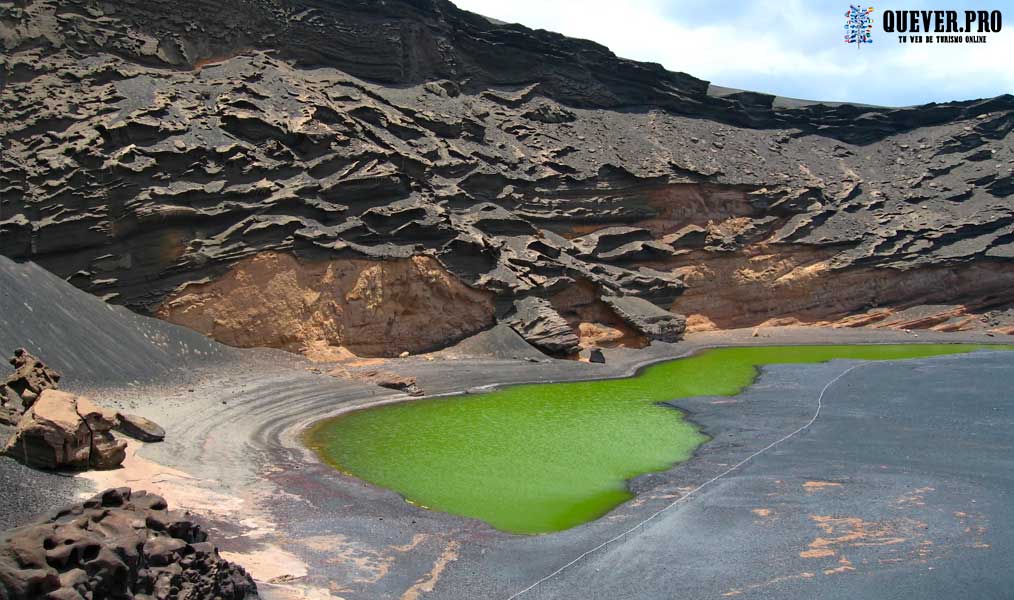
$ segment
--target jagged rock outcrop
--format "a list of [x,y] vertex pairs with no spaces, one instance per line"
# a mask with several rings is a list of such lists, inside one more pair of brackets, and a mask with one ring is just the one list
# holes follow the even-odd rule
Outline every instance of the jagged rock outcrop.
[[626,322],[649,339],[672,343],[678,341],[686,329],[686,319],[681,315],[676,315],[640,298],[630,297],[605,296],[601,299]]
[[[49,389],[57,389],[61,376],[57,371],[46,366],[43,362],[23,348],[17,348],[9,362],[16,370],[0,385],[0,389],[6,388],[19,397],[23,410],[29,409],[44,390]],[[3,404],[5,405],[12,400],[9,394],[3,393]]]
[[13,392],[7,390],[6,386],[0,386],[0,425],[15,425],[20,418],[22,411],[20,404],[16,405],[12,398]]
[[[267,252],[320,263],[432,261],[474,292],[487,295],[497,310],[469,312],[475,323],[448,327],[411,352],[440,347],[508,316],[517,299],[552,295],[585,281],[601,296],[637,297],[690,318],[692,327],[751,325],[785,319],[806,323],[836,322],[873,308],[907,309],[921,303],[926,290],[909,282],[971,268],[998,271],[998,286],[1014,283],[1005,268],[1014,255],[1014,143],[1014,96],[901,108],[800,101],[716,87],[691,76],[616,57],[597,44],[492,21],[460,10],[444,0],[289,2],[283,8],[250,0],[98,3],[90,0],[32,0],[1,9],[0,40],[7,83],[0,101],[0,125],[6,145],[1,167],[0,253],[20,259],[29,258],[94,294],[143,312],[172,315],[229,343],[300,348],[311,339],[283,339],[274,328],[243,328],[242,306],[213,317],[175,303],[194,290],[230,285],[235,272]],[[804,255],[814,256],[786,281],[764,275],[748,283],[762,301],[701,302],[711,280],[700,275],[738,264],[744,273],[773,262],[772,275]],[[942,295],[945,304],[966,307],[957,321],[1007,313],[1013,300],[990,289],[967,286]],[[297,310],[295,294],[283,302],[315,327],[330,319],[326,297]],[[878,280],[870,294],[833,294],[834,280]],[[364,353],[395,352],[385,340]],[[588,332],[610,324],[584,320]]]
[[579,351],[581,340],[568,323],[554,308],[548,300],[535,297],[528,297],[515,302],[514,311],[509,321],[512,328],[531,344],[550,354],[559,355],[569,355]]
[[170,511],[163,497],[125,488],[107,490],[82,503],[59,511],[43,520],[0,534],[0,597],[11,600],[107,598],[179,598],[237,600],[256,597],[256,585],[244,569],[223,559],[200,526],[187,517]]
[[116,425],[116,416],[97,407],[88,398],[48,389],[42,392],[34,404],[21,416],[16,429],[2,453],[28,466],[43,469],[109,469],[118,467],[125,458],[126,443],[115,439],[110,432]]

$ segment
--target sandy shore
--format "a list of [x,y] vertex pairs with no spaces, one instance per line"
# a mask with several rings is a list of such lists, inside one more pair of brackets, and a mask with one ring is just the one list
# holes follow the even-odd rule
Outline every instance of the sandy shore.
[[[562,557],[573,556],[678,497],[751,449],[799,426],[810,415],[812,398],[797,392],[838,367],[817,366],[769,371],[746,393],[762,393],[771,377],[791,378],[795,372],[813,373],[813,380],[793,384],[771,380],[787,390],[758,415],[742,415],[740,397],[679,403],[714,439],[693,459],[665,472],[644,475],[630,483],[637,498],[596,521],[558,534],[528,537],[503,534],[480,522],[410,506],[396,495],[333,470],[300,443],[302,430],[323,418],[381,403],[418,400],[407,395],[361,382],[327,376],[330,366],[271,351],[240,352],[220,363],[210,362],[187,379],[105,388],[67,386],[70,391],[84,391],[103,404],[136,412],[165,426],[168,436],[161,444],[131,444],[124,468],[53,481],[83,497],[105,487],[126,485],[164,495],[171,507],[196,513],[213,532],[225,555],[247,568],[258,581],[266,598],[400,599],[506,597],[560,565]],[[545,359],[460,358],[449,352],[387,361],[383,369],[415,377],[430,396],[475,391],[497,385],[629,376],[645,365],[690,354],[705,348],[752,345],[1007,342],[1004,337],[976,334],[794,327],[760,329],[693,333],[677,345],[655,344],[645,350],[607,350],[605,365]],[[65,502],[58,493],[51,499],[34,500],[27,510],[8,502],[12,513],[22,510],[25,518]],[[812,495],[816,482],[805,490]]]
[[[528,538],[498,532],[483,523],[414,507],[394,494],[333,471],[300,443],[300,432],[317,420],[346,411],[384,403],[415,400],[392,390],[324,375],[328,366],[305,362],[281,353],[254,351],[244,360],[205,372],[199,380],[176,386],[167,384],[87,390],[107,405],[127,407],[162,424],[169,434],[163,444],[132,445],[123,469],[82,474],[82,495],[103,487],[127,485],[164,494],[172,507],[190,511],[206,519],[227,556],[250,569],[268,598],[387,598],[468,597],[469,589],[483,589],[483,594],[502,595],[571,553],[623,525],[707,474],[711,458],[695,459],[667,473],[644,476],[630,485],[640,496],[598,521],[558,534]],[[698,333],[677,344],[657,344],[643,350],[606,350],[606,365],[557,360],[447,359],[442,355],[391,360],[384,368],[416,377],[429,395],[453,394],[498,385],[628,376],[647,364],[682,356],[703,348],[739,345],[927,342],[1004,343],[1005,339],[976,334],[911,333],[860,329],[777,328],[752,330]],[[473,577],[482,579],[491,562],[481,556],[499,555],[499,572],[477,588],[469,577],[457,576],[450,589],[440,587],[457,564],[482,565]],[[801,411],[773,429],[790,426]]]

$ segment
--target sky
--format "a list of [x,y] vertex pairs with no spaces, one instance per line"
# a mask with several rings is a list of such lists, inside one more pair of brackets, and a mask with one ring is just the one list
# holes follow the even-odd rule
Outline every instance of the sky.
[[[885,5],[871,1],[861,6],[874,6],[873,43],[860,46],[843,42],[847,0],[684,0],[451,0],[461,8],[500,20],[603,43],[621,57],[659,63],[670,70],[685,72],[718,85],[798,98],[898,106],[990,97],[1014,91],[1014,0],[999,0],[989,3],[960,0],[902,0]],[[1001,10],[1004,22],[1000,32],[988,34],[986,44],[899,44],[896,33],[886,34],[882,28],[883,10],[935,10],[964,10],[968,9]]]

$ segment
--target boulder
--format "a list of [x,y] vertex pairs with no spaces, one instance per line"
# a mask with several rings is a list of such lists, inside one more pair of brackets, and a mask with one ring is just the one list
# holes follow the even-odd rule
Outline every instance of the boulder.
[[45,389],[56,389],[61,376],[58,372],[46,366],[43,362],[23,348],[14,351],[14,356],[8,361],[16,370],[6,380],[3,385],[7,387],[21,398],[25,409],[29,408]]
[[116,424],[116,417],[99,408],[86,398],[54,390],[43,390],[37,401],[20,418],[16,430],[4,449],[3,453],[31,467],[46,469],[111,469],[119,466],[124,461],[126,443],[115,439],[110,432]]
[[576,114],[556,104],[542,103],[534,108],[522,113],[522,117],[538,122],[550,124],[569,123],[576,120]]
[[185,516],[169,511],[164,498],[141,491],[133,492],[128,488],[108,489],[85,502],[59,511],[43,520],[0,534],[0,598],[7,600],[109,598],[218,598],[222,600],[242,600],[256,597],[256,585],[243,568],[224,560],[201,527]]
[[368,381],[384,388],[402,391],[412,396],[421,396],[425,394],[423,390],[417,386],[416,377],[404,376],[389,371],[377,370],[363,373],[359,378]]
[[536,297],[527,297],[514,302],[514,313],[509,322],[510,326],[528,342],[545,352],[556,355],[568,355],[577,352],[580,347],[580,339],[567,322],[553,307],[547,299]]
[[675,342],[679,340],[686,328],[686,319],[682,316],[663,309],[643,299],[632,296],[605,296],[601,299],[620,317],[629,325],[650,339],[666,342]]
[[604,364],[606,361],[603,353],[601,349],[597,347],[591,347],[582,351],[582,358],[586,358],[589,363],[595,363]]
[[116,421],[115,430],[120,433],[143,442],[160,442],[164,440],[165,436],[165,430],[156,423],[146,418],[141,416],[123,413],[116,413]]

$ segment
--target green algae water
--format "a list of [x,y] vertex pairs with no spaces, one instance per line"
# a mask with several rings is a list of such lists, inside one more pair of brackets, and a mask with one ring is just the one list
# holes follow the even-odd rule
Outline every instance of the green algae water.
[[597,518],[632,497],[625,482],[641,474],[669,469],[673,464],[687,460],[707,438],[677,410],[656,403],[694,396],[737,394],[755,379],[758,366],[779,363],[814,363],[836,359],[895,360],[959,353],[986,348],[1014,350],[1014,346],[937,344],[755,347],[710,349],[690,357],[653,365],[630,378],[565,383],[517,385],[482,394],[447,397],[381,406],[347,414],[318,423],[306,433],[306,443],[337,469],[401,494],[408,501],[425,507],[484,520],[502,531],[530,534],[563,530]]

